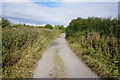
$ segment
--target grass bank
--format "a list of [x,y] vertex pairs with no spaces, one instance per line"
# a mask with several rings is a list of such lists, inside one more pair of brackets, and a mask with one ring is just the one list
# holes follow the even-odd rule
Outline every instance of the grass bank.
[[[90,67],[92,71],[96,73],[96,74],[102,78],[118,78],[120,77],[118,64],[119,50],[118,39],[113,37],[114,38],[106,37],[108,38],[102,37],[100,39],[99,35],[100,37],[99,33],[93,33],[95,34],[90,33],[93,35],[82,36],[79,38],[68,38],[68,43],[73,51],[74,51],[76,55],[86,63],[88,67]],[[77,40],[75,39],[79,39],[79,41]],[[112,54],[109,53],[114,53]]]
[[119,20],[116,18],[113,19],[109,18],[103,18],[93,17],[89,17],[85,19],[83,18],[79,18],[72,20],[69,24],[69,25],[66,30],[66,38],[69,44],[72,49],[80,59],[82,59],[91,69],[94,72],[99,76],[102,78],[111,78],[118,79],[120,76],[119,67],[120,61],[119,63],[120,54],[119,56],[120,42],[120,20]]
[[32,76],[32,72],[37,61],[38,60],[42,57],[42,54],[43,52],[53,39],[54,39],[62,32],[58,30],[45,29],[37,28],[20,27],[17,28],[3,28],[2,31],[2,48],[2,66],[3,64],[2,71],[2,77],[5,78],[31,78]]

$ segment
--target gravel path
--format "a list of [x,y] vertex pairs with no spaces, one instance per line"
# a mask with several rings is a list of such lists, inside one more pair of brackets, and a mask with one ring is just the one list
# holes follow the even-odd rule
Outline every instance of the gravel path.
[[65,39],[65,35],[64,33],[62,34],[57,38],[55,39],[44,53],[41,59],[38,63],[38,65],[35,71],[34,72],[33,78],[54,78],[50,75],[54,74],[52,72],[54,66],[53,57],[55,53],[54,52],[56,51],[54,51],[56,48],[60,50],[59,51],[58,53],[61,58],[63,61],[66,68],[66,72],[67,72],[66,78],[100,78],[95,74],[79,59],[78,58],[72,51],[67,44],[66,40]]

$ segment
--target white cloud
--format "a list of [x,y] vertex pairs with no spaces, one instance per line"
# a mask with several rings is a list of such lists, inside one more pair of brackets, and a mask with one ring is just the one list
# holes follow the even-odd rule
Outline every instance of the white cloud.
[[65,2],[57,4],[57,5],[61,4],[60,5],[59,7],[50,7],[43,5],[30,2],[28,3],[23,3],[25,2],[21,3],[17,2],[18,3],[3,3],[3,16],[9,17],[18,18],[17,20],[18,20],[17,22],[22,20],[19,19],[23,19],[23,23],[24,22],[26,23],[31,22],[29,23],[33,22],[35,24],[48,24],[46,23],[53,24],[57,24],[68,25],[68,24],[71,20],[76,18],[78,17],[82,17],[86,18],[84,17],[95,16],[101,17],[114,16],[112,17],[117,16],[117,6],[116,4],[118,3],[107,3],[109,4],[105,3],[81,3]]
[[31,0],[2,0],[2,2],[31,2]]
[[119,2],[119,0],[2,0],[2,2],[34,2],[32,1],[37,2]]
[[64,2],[118,2],[120,0],[61,0]]

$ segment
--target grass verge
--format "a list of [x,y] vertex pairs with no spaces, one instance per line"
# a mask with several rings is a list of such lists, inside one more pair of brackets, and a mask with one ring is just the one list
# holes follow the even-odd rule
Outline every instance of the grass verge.
[[118,64],[119,64],[118,62],[119,50],[118,45],[119,47],[118,40],[119,39],[112,37],[114,38],[106,37],[108,38],[104,37],[98,37],[101,36],[97,33],[94,33],[94,35],[88,35],[85,37],[86,36],[81,36],[77,38],[74,38],[70,37],[67,39],[68,43],[69,44],[71,48],[79,58],[83,60],[83,62],[87,64],[87,66],[91,68],[92,71],[96,73],[96,74],[102,78],[113,78],[117,80],[120,76]]
[[2,65],[3,63],[2,70],[2,78],[32,78],[32,73],[35,67],[35,65],[38,59],[39,60],[42,56],[43,51],[46,49],[46,48],[51,42],[54,38],[55,39],[61,32],[54,30],[50,30],[35,28],[26,28],[22,27],[24,28],[16,28],[12,29],[12,28],[7,29],[9,28],[4,28],[3,31],[3,35],[2,40],[3,44],[2,59]]
[[65,78],[66,76],[66,68],[63,61],[59,55],[59,53],[58,55],[59,49],[57,47],[54,52],[55,52],[54,56],[53,57],[54,66],[52,72],[54,74],[50,75],[54,78]]

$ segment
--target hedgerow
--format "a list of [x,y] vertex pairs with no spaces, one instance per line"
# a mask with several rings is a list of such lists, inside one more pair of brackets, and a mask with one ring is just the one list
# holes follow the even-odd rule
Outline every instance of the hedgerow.
[[106,77],[116,78],[120,77],[119,68],[119,55],[120,37],[120,21],[116,18],[113,19],[109,18],[102,18],[94,17],[90,17],[86,19],[80,18],[75,19],[70,22],[68,28],[67,26],[66,35],[67,35],[66,38],[67,39],[69,44],[75,53],[97,74],[101,77],[105,78]]

